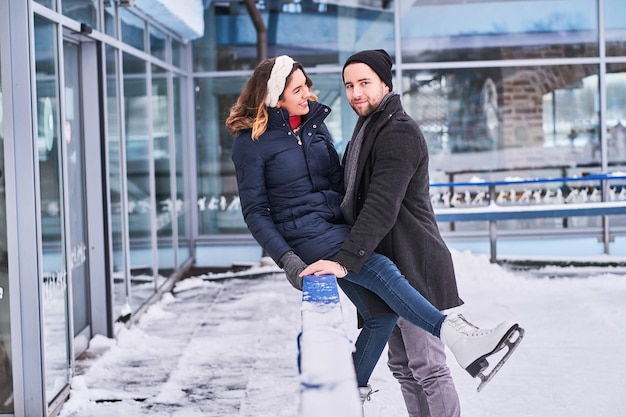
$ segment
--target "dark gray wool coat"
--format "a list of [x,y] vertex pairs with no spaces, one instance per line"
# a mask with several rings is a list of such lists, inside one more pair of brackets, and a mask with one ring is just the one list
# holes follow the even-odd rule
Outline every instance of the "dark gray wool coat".
[[358,272],[369,255],[374,251],[387,256],[396,264],[412,285],[438,309],[443,310],[464,304],[459,297],[451,255],[440,234],[430,200],[428,163],[429,159],[426,141],[416,122],[403,110],[399,95],[394,95],[381,110],[370,116],[373,118],[367,126],[359,158],[353,204],[355,222],[347,239],[334,259],[349,269]]

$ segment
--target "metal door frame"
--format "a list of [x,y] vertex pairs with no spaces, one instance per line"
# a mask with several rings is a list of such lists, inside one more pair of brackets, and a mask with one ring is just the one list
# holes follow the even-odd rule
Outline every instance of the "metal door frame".
[[[79,135],[83,139],[84,197],[84,204],[86,221],[85,228],[88,259],[87,282],[89,290],[88,311],[88,326],[73,337],[72,359],[75,359],[87,349],[89,341],[94,334],[107,334],[109,309],[107,282],[106,252],[104,198],[103,142],[104,126],[102,107],[100,65],[100,45],[83,33],[76,33],[65,29],[63,35],[59,37],[61,44],[58,51],[62,51],[63,43],[67,41],[77,44],[79,48],[80,94],[80,112],[83,119],[83,132]],[[61,99],[61,120],[65,120],[64,73],[62,69],[58,72],[62,78]],[[64,188],[68,183],[67,165],[64,160]],[[66,192],[65,216],[71,215],[67,201],[68,196]],[[69,266],[69,237],[66,241],[67,257],[66,261]],[[69,227],[66,223],[66,236],[69,236]],[[70,306],[73,307],[73,299],[70,293]],[[73,316],[69,322],[73,324]],[[74,334],[73,328],[70,334]],[[74,313],[72,308],[70,314]]]

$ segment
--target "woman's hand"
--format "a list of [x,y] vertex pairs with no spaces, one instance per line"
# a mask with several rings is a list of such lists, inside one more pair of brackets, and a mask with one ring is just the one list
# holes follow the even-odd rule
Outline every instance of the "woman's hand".
[[309,265],[301,272],[299,276],[303,277],[307,275],[316,275],[333,274],[337,278],[342,278],[346,276],[348,272],[346,268],[340,264],[334,261],[326,260],[319,260]]

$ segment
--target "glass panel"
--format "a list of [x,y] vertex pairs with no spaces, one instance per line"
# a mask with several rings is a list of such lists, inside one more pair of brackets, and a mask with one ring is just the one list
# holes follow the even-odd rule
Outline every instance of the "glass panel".
[[146,62],[124,52],[123,59],[124,98],[125,111],[127,182],[130,252],[130,264],[132,279],[131,305],[135,307],[139,306],[155,292],[155,284],[153,280],[151,230],[151,214],[154,209],[150,190],[151,148],[150,139],[147,134],[150,130],[148,123],[149,99],[147,95],[147,85]]
[[186,175],[185,152],[185,144],[184,139],[186,135],[184,120],[186,113],[185,79],[175,75],[173,80],[174,116],[174,127],[176,158],[176,202],[175,207],[178,220],[178,262],[180,267],[191,255],[190,248],[191,248],[190,235],[189,219],[191,219],[191,209],[197,206],[191,202],[185,180]]
[[70,268],[72,287],[74,337],[89,325],[89,290],[88,267],[89,263],[88,254],[88,240],[86,222],[86,206],[83,144],[84,144],[82,112],[82,98],[80,66],[80,52],[78,44],[64,42],[65,116],[64,131],[67,153],[68,192],[71,197],[68,201],[69,208]]
[[118,8],[118,11],[120,18],[121,31],[122,41],[142,51],[145,49],[145,41],[144,37],[145,31],[145,22],[125,8]]
[[62,0],[62,14],[79,22],[89,24],[93,29],[98,30],[98,24],[99,2],[95,1],[75,0]]
[[[8,413],[12,413],[14,408],[13,401],[12,361],[11,342],[10,299],[10,293],[8,277],[8,258],[7,235],[6,208],[6,199],[4,170],[4,140],[3,121],[2,90],[1,75],[0,77],[0,414]],[[2,41],[0,38],[0,49]]]
[[626,63],[607,65],[606,85],[607,103],[607,109],[606,120],[608,132],[608,160],[610,165],[616,165],[623,169],[626,164]]
[[606,40],[606,52],[607,56],[622,56],[626,55],[626,3],[622,0],[604,0],[605,14],[605,26],[606,30],[605,34]]
[[428,142],[431,155],[430,166],[435,176],[432,180],[469,180],[476,175],[488,179],[504,179],[525,170],[524,176],[558,176],[568,173],[571,166],[599,166],[600,161],[598,132],[599,114],[597,103],[598,91],[597,67],[593,65],[570,65],[563,66],[519,67],[429,70],[425,71],[405,71],[403,84],[407,87],[402,99],[408,112],[416,118]]
[[107,130],[109,181],[109,189],[111,225],[112,266],[113,270],[114,294],[114,316],[117,319],[130,313],[123,307],[129,302],[130,290],[126,278],[126,269],[124,253],[125,249],[124,243],[125,237],[124,216],[122,202],[122,179],[121,130],[119,118],[119,103],[117,73],[117,52],[113,47],[107,46],[106,52]]
[[346,99],[342,75],[337,73],[329,74],[308,74],[314,82],[312,90],[318,97],[318,101],[332,108],[330,115],[325,120],[326,125],[331,133],[335,147],[341,156],[345,148],[352,135],[353,129],[357,121],[357,116],[350,106]]
[[[403,96],[403,102],[408,112],[416,118],[428,142],[430,153],[431,182],[442,185],[451,182],[473,182],[477,180],[509,180],[515,178],[543,178],[580,176],[600,169],[600,152],[597,65],[571,65],[564,66],[481,68],[454,70],[405,71],[403,75],[407,91]],[[599,193],[599,184],[576,183],[572,186],[555,183],[536,185],[498,186],[493,197],[501,205],[538,204],[569,200],[579,202],[576,198]],[[486,188],[467,186],[454,188],[433,186],[431,190],[434,208],[451,206],[460,207],[488,203]],[[600,225],[598,217],[566,220],[560,219],[544,219],[498,222],[498,229],[588,227]],[[453,224],[454,230],[485,230],[487,222],[461,222]]]
[[235,102],[248,77],[237,77],[235,78],[203,79],[196,80],[196,151],[198,200],[197,204],[199,227],[199,234],[242,233],[248,233],[238,201],[236,180],[234,168],[231,158],[231,151],[233,138],[226,129],[224,123],[228,112],[218,109],[229,109]]
[[171,40],[172,56],[172,65],[179,67],[184,69],[183,61],[182,57],[183,49],[182,43],[174,39]]
[[[51,8],[53,8],[53,4],[53,3],[57,3],[52,0],[35,0],[35,2],[41,4],[46,7]],[[56,7],[54,8],[55,9],[56,9]]]
[[151,26],[150,27],[150,53],[155,57],[160,59],[164,61],[166,60],[166,53],[168,38],[166,34],[159,30]]
[[585,57],[598,56],[597,44],[598,37],[597,22],[597,0],[573,0],[565,2],[561,0],[480,1],[452,0],[442,2],[430,1],[402,2],[401,22],[402,52],[404,62],[425,62],[543,58]]
[[[392,2],[384,2],[386,7],[344,6],[311,1],[303,2],[256,2],[264,21],[269,22],[268,35],[268,56],[288,54],[308,67],[333,64],[339,65],[357,49],[384,48],[391,54],[394,50],[395,29]],[[205,11],[205,33],[203,37],[193,42],[194,56],[194,70],[199,71],[232,70],[254,68],[257,62],[257,34],[250,16],[242,2],[213,2]],[[311,31],[302,29],[316,27],[315,36],[311,36]]]
[[159,67],[152,65],[152,91],[151,98],[153,117],[153,135],[156,195],[158,254],[158,261],[159,277],[166,277],[172,274],[175,265],[173,245],[173,230],[172,225],[174,209],[174,202],[172,198],[170,167],[171,154],[169,146],[170,132],[170,119],[167,72]]
[[[488,188],[463,185],[450,188],[449,182],[475,182],[479,180],[505,180],[534,178],[581,177],[601,169],[601,147],[599,131],[599,83],[596,64],[559,66],[480,68],[461,70],[447,69],[404,72],[403,84],[407,87],[402,99],[408,112],[416,118],[428,142],[430,153],[431,185],[431,200],[435,207],[463,207],[489,204]],[[581,181],[564,184],[555,182],[498,186],[491,197],[495,203],[506,206],[600,201],[601,188],[598,181]],[[596,216],[567,219],[552,218],[498,222],[498,230],[587,228],[601,226],[601,218]],[[445,230],[487,230],[487,222],[459,222],[441,227]],[[618,147],[609,137],[608,141],[610,161],[619,156]],[[624,113],[613,103],[609,103],[607,116],[611,118]],[[609,74],[611,86],[618,93],[619,78],[615,79]],[[607,100],[619,99],[609,93]],[[620,188],[614,188],[612,192],[619,193]]]
[[115,13],[116,9],[113,2],[106,2],[105,0],[104,7],[104,23],[105,33],[109,36],[115,38],[117,37],[116,32],[116,22]]
[[65,261],[65,244],[63,211],[62,146],[59,130],[58,65],[56,59],[59,55],[56,46],[57,33],[54,24],[35,15],[35,43],[37,114],[40,182],[43,264],[42,302],[43,306],[46,389],[46,398],[53,399],[68,382],[70,362],[68,344],[68,300],[67,275],[68,271]]

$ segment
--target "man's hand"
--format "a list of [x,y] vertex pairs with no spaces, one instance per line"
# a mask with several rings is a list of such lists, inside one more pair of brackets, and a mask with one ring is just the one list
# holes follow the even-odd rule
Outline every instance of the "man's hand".
[[320,260],[313,263],[308,266],[300,273],[300,277],[303,277],[307,275],[316,275],[333,274],[337,278],[342,278],[346,276],[348,272],[345,267],[338,263],[334,261],[326,260]]

